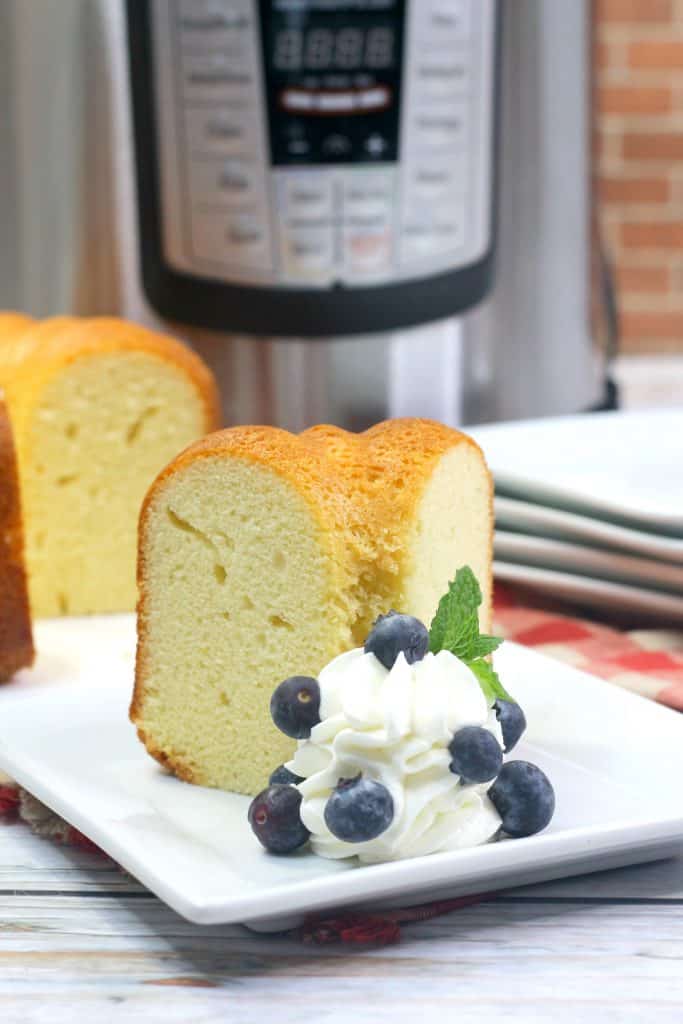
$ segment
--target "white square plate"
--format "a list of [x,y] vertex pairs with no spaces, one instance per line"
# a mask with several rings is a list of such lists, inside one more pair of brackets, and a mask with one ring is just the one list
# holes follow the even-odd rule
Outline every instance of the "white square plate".
[[[680,596],[683,592],[683,565],[670,564],[657,560],[557,539],[497,529],[495,535],[495,557],[499,560],[523,566],[552,570],[639,587],[647,591],[654,589]],[[683,613],[683,600],[680,607]]]
[[683,476],[680,471],[683,454],[683,411],[674,409],[591,414],[478,426],[468,431],[482,446],[501,494],[564,507],[568,510],[613,520],[634,528],[683,538]]
[[608,549],[616,549],[629,554],[655,558],[677,566],[683,575],[683,539],[637,530],[589,516],[497,495],[495,499],[496,528],[520,531],[527,534],[544,536],[565,541],[591,544]]
[[624,613],[640,625],[655,625],[666,626],[683,625],[683,598],[635,585],[629,585],[558,570],[509,562],[495,557],[493,564],[494,578],[498,580],[522,586],[581,607]]
[[42,622],[37,625],[38,664],[0,692],[0,767],[95,841],[131,873],[183,916],[199,923],[248,922],[257,927],[284,927],[311,910],[350,905],[421,902],[438,896],[480,892],[662,857],[677,850],[683,841],[683,805],[679,788],[683,770],[683,716],[516,645],[504,645],[498,660],[499,670],[526,710],[530,729],[514,756],[535,761],[547,771],[556,788],[558,812],[543,835],[394,863],[364,867],[325,861],[307,852],[279,859],[262,851],[246,822],[247,797],[190,786],[163,773],[138,742],[126,716],[133,676],[134,624],[132,615]]

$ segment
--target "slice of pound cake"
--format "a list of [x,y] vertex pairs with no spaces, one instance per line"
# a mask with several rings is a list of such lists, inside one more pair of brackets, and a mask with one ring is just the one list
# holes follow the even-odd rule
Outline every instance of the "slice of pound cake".
[[17,470],[12,433],[4,402],[0,396],[0,682],[5,682],[19,669],[32,664],[34,655],[24,560],[22,520]]
[[297,436],[271,427],[240,427],[216,433],[185,450],[160,474],[147,495],[140,518],[138,577],[139,593],[137,676],[131,717],[150,753],[184,780],[253,794],[264,786],[272,767],[290,758],[296,745],[273,727],[268,705],[275,685],[290,674],[316,674],[333,656],[363,642],[376,616],[394,607],[429,622],[456,569],[468,563],[479,579],[484,596],[481,628],[489,628],[492,544],[492,483],[481,451],[467,436],[429,420],[394,420],[357,435],[324,425]]
[[37,616],[132,610],[136,602],[135,574],[138,514],[144,495],[161,468],[184,446],[219,426],[218,394],[213,376],[198,356],[180,342],[121,320],[66,318],[29,322],[0,345],[0,383],[4,386],[16,443],[25,523],[26,553],[32,611]]

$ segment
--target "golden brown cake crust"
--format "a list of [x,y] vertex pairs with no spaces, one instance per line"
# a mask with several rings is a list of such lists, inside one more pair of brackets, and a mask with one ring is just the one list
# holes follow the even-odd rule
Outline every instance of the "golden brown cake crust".
[[181,341],[121,319],[107,317],[87,319],[64,317],[56,317],[44,321],[30,323],[0,349],[0,382],[6,388],[12,415],[21,415],[23,406],[30,402],[32,395],[38,393],[40,380],[49,378],[58,367],[69,365],[77,360],[110,352],[143,352],[183,371],[193,383],[204,407],[207,432],[216,430],[221,422],[219,393],[212,373],[196,353]]
[[68,333],[55,356],[63,365],[91,354],[129,351],[144,352],[180,369],[192,380],[203,402],[207,431],[216,430],[221,421],[219,393],[214,376],[203,361],[190,347],[173,337],[155,332],[136,324],[121,319],[104,317],[80,321],[78,326]]
[[[386,517],[395,520],[397,513],[414,507],[421,495],[415,487],[401,487],[401,477],[410,477],[411,484],[421,476],[428,476],[436,460],[446,451],[458,444],[465,444],[482,454],[479,448],[469,436],[435,421],[405,418],[385,421],[360,434],[355,434],[331,425],[318,425],[298,435],[271,426],[239,426],[214,432],[188,446],[157,477],[151,486],[141,509],[141,523],[149,505],[155,498],[167,479],[198,459],[226,455],[266,465],[275,472],[294,483],[307,497],[326,498],[325,507],[338,496],[340,475],[353,483],[354,505],[360,496],[372,497],[373,504],[381,500],[381,492],[391,489],[391,499],[381,511]],[[351,512],[351,502],[339,497],[338,513],[342,514]]]
[[33,663],[34,654],[26,577],[23,556],[23,535],[17,469],[11,428],[3,400],[0,397],[0,682],[6,682],[20,668],[29,666]]
[[[323,511],[326,526],[347,531],[349,544],[362,544],[358,528],[383,534],[387,557],[391,559],[391,540],[400,537],[404,519],[412,514],[421,497],[420,481],[428,479],[435,463],[445,452],[460,444],[467,445],[485,461],[480,448],[468,435],[438,422],[422,418],[397,418],[379,423],[362,433],[355,434],[332,425],[320,424],[297,435],[269,426],[239,426],[214,432],[188,446],[160,473],[151,486],[141,507],[138,558],[138,584],[142,582],[141,570],[144,564],[143,535],[147,509],[163,488],[165,482],[197,459],[227,455],[262,464],[294,483],[302,495],[311,500],[318,515]],[[493,509],[493,487],[490,481],[489,510],[492,537]],[[398,545],[392,556],[400,560],[405,554]]]
[[[226,456],[261,464],[292,483],[324,527],[323,537],[330,545],[339,544],[355,575],[361,576],[364,565],[370,571],[396,577],[409,553],[403,549],[404,525],[414,513],[437,461],[449,450],[462,444],[477,452],[485,465],[483,453],[469,436],[432,420],[407,418],[384,421],[358,435],[330,425],[319,425],[297,435],[270,426],[239,426],[215,432],[187,447],[161,472],[151,486],[142,505],[138,541],[138,637],[135,686],[129,715],[149,753],[183,780],[193,781],[193,767],[169,751],[161,750],[143,728],[145,685],[149,676],[147,664],[148,615],[146,585],[149,512],[177,473],[199,460]],[[492,559],[493,490],[489,488],[489,567]],[[490,607],[484,610],[485,619],[490,618]]]
[[34,322],[30,316],[19,312],[8,311],[6,312],[0,312],[0,345],[12,340],[23,333]]
[[4,389],[11,385],[14,376],[29,357],[42,351],[53,338],[65,332],[78,322],[76,318],[63,316],[49,318],[42,320],[31,320],[27,318],[25,322],[18,321],[12,329],[11,324],[14,315],[3,314],[2,317],[8,318],[5,332],[2,336],[3,343],[0,347],[0,384]]

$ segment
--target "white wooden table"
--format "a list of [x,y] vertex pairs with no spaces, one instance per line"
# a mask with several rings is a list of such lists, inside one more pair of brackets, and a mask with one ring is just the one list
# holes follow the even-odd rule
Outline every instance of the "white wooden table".
[[650,1023],[683,1021],[683,848],[679,859],[507,892],[498,898],[425,923],[405,925],[400,945],[364,952],[337,946],[314,948],[281,936],[258,936],[239,926],[199,927],[187,923],[107,862],[86,853],[58,847],[18,825],[0,825],[0,1024],[105,1024],[119,1021],[266,1024],[398,1022],[509,1022],[571,1024],[597,1021]]

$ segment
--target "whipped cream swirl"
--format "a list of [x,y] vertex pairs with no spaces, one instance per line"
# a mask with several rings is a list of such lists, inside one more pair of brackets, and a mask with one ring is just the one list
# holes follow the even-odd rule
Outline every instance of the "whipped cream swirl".
[[[461,786],[459,777],[451,772],[448,746],[457,730],[467,724],[487,727],[503,746],[500,728],[472,671],[449,651],[430,654],[410,665],[401,652],[390,671],[373,655],[359,648],[338,656],[319,674],[321,722],[312,729],[310,739],[300,741],[295,756],[286,766],[305,780],[298,787],[302,795],[301,818],[311,833],[311,845],[316,854],[334,859],[356,856],[365,863],[394,860],[482,844],[496,837],[502,821],[486,793],[491,783]],[[324,820],[325,804],[339,780],[353,778],[360,773],[385,785],[393,798],[394,816],[391,825],[375,839],[355,844],[343,841],[332,835]]]

